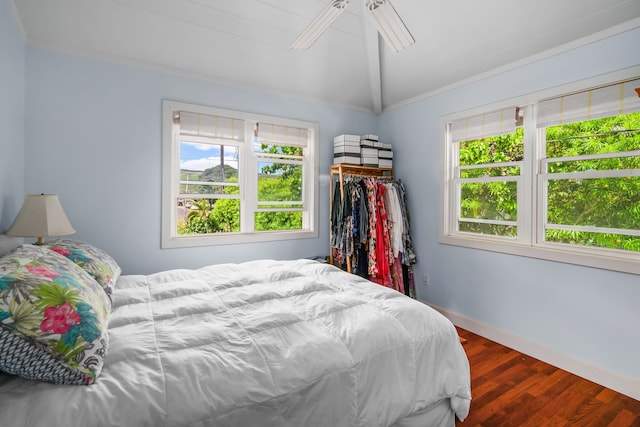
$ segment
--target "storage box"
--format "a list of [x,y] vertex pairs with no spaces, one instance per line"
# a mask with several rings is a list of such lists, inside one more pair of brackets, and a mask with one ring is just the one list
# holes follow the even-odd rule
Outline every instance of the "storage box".
[[360,139],[363,140],[365,140],[378,141],[379,139],[378,135],[368,134],[366,135],[361,135]]
[[359,141],[360,146],[362,147],[371,148],[375,148],[376,141],[365,139],[363,139]]
[[390,150],[380,149],[378,152],[378,157],[382,159],[391,159],[393,158],[393,154],[392,150]]
[[378,151],[380,151],[376,148],[361,147],[360,149],[360,153],[362,157],[378,157]]
[[361,147],[358,145],[355,146],[351,145],[334,145],[334,156],[339,155],[348,154],[352,154],[359,155],[360,153]]
[[360,155],[359,154],[355,154],[355,155],[349,153],[349,155],[334,155],[334,158],[333,163],[336,164],[343,164],[360,165],[361,161]]
[[392,159],[383,158],[379,158],[378,163],[378,167],[383,168],[390,168],[394,167],[392,165],[393,163]]
[[[358,145],[360,141],[360,135],[342,134],[335,137],[334,138],[334,144],[339,143],[346,143],[344,142],[357,143],[354,145]],[[347,145],[351,145],[353,144],[349,144]]]
[[370,156],[362,156],[360,160],[361,160],[361,164],[362,166],[373,167],[379,167],[379,163],[378,165],[379,160],[377,156],[374,157]]
[[360,144],[359,142],[351,141],[341,141],[343,142],[334,143],[334,150],[336,149],[340,149],[344,147],[351,147],[355,149],[359,149],[360,148]]

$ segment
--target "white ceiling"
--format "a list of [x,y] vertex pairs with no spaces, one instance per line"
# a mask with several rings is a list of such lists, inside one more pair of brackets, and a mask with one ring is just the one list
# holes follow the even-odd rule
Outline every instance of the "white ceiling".
[[524,1],[502,0],[443,0],[437,1],[393,0],[393,4],[417,42],[403,52],[393,53],[378,36],[361,0],[352,0],[347,10],[308,51],[289,50],[290,43],[326,5],[329,0],[12,0],[29,44],[113,61],[169,70],[193,76],[269,92],[293,95],[378,113],[389,107],[468,81],[476,76],[490,74],[560,50],[640,26],[640,0],[546,0]]

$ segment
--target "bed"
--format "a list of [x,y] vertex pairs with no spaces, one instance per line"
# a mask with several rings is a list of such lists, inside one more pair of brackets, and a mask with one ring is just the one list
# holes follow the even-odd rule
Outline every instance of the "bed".
[[[395,426],[454,426],[456,416],[463,420],[468,413],[471,398],[468,361],[451,321],[420,302],[324,263],[305,259],[284,261],[266,260],[165,271],[149,275],[121,275],[115,260],[91,245],[70,241],[55,241],[45,247],[21,246],[0,259],[0,371],[0,422],[4,426],[278,426]],[[29,298],[24,295],[26,285],[39,281],[83,296],[45,309],[38,297],[55,298],[41,289]],[[46,316],[34,323],[40,329],[22,336],[17,302],[8,301],[21,288],[21,301],[28,300]],[[85,344],[67,360],[60,343],[70,341],[69,334]],[[35,349],[16,355],[14,347],[28,345]],[[87,326],[87,319],[95,320],[94,330]],[[39,278],[28,277],[33,271]]]

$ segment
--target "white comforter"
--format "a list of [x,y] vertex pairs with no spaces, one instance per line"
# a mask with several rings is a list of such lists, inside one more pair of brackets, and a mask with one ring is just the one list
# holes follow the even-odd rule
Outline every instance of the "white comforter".
[[92,386],[62,386],[13,378],[0,383],[0,426],[21,426],[266,426],[389,426],[446,399],[460,419],[467,415],[470,401],[469,366],[453,325],[439,313],[421,303],[326,264],[305,260],[291,261],[258,261],[240,264],[215,265],[196,270],[173,270],[146,276],[122,276],[118,282],[109,327],[111,344],[102,374]]

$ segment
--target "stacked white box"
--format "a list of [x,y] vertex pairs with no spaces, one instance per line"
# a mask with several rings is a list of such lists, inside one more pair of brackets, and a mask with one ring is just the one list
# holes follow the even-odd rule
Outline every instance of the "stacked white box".
[[379,167],[384,168],[392,168],[393,161],[392,163],[393,156],[392,145],[390,144],[382,143],[380,147],[378,152],[379,160]]
[[383,158],[379,158],[378,161],[378,167],[383,168],[391,168],[393,167],[393,163],[392,159]]
[[362,145],[360,149],[361,159],[361,163],[363,166],[374,167],[378,167],[378,148],[368,147]]
[[360,145],[363,147],[372,148],[376,148],[378,143],[379,143],[379,140],[377,135],[368,134],[366,135],[361,135],[360,138]]
[[384,143],[380,141],[378,135],[370,134],[361,135],[347,134],[342,134],[334,137],[334,164],[347,164],[371,167],[392,168],[393,158],[392,145]]
[[355,145],[359,145],[360,140],[360,136],[358,135],[346,134],[342,134],[335,137],[334,138],[334,145],[341,144],[349,144],[355,143]]
[[370,134],[360,135],[361,157],[361,165],[369,167],[378,167],[378,148],[377,148],[379,139],[377,135]]
[[360,156],[360,136],[358,135],[344,134],[334,137],[334,157],[333,164],[347,164],[360,165],[361,161]]

